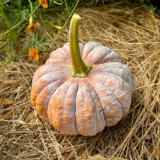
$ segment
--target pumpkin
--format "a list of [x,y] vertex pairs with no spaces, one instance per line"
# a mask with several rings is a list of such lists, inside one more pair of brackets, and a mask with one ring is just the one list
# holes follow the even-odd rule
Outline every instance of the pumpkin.
[[86,136],[93,136],[102,131],[105,126],[113,126],[117,124],[125,114],[129,111],[132,97],[132,89],[133,83],[131,71],[127,66],[123,64],[118,54],[106,47],[96,42],[91,41],[85,44],[79,43],[78,40],[78,28],[81,17],[74,13],[70,24],[69,43],[64,44],[62,48],[57,49],[51,53],[49,58],[44,65],[37,69],[33,77],[31,95],[31,102],[34,108],[43,119],[50,122],[54,127],[64,134],[71,135],[75,135],[80,134]]

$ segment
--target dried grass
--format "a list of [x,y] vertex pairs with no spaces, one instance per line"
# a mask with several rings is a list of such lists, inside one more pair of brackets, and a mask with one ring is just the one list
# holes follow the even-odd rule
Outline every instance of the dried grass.
[[[0,159],[4,159],[8,160],[13,159],[33,159],[44,160],[63,159],[67,160],[74,159],[85,159],[98,160],[109,159],[122,160],[127,159],[142,160],[160,160],[160,154],[160,81],[160,20],[155,18],[152,14],[139,7],[133,6],[127,6],[117,3],[95,8],[79,8],[76,12],[82,16],[82,20],[80,28],[80,41],[84,43],[90,40],[99,42],[117,52],[122,58],[123,62],[129,66],[133,74],[134,78],[133,100],[130,112],[116,126],[108,128],[93,137],[73,136],[66,136],[61,134],[49,124],[41,120],[31,106],[29,98],[30,95],[32,75],[37,68],[44,63],[49,54],[41,56],[41,60],[37,63],[33,62],[29,64],[24,58],[20,58],[15,62],[11,63],[0,76],[0,98],[15,102],[12,104],[5,104],[4,102],[0,104],[0,114],[2,115],[11,112],[7,118],[0,119]],[[54,48],[60,47],[67,41],[68,33],[68,25]]]

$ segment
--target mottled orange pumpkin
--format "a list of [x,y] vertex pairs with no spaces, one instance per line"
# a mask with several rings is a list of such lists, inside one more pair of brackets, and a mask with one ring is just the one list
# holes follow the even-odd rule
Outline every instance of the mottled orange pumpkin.
[[73,135],[80,134],[86,136],[93,136],[102,131],[105,126],[115,126],[125,114],[129,111],[132,97],[132,76],[131,72],[127,66],[121,63],[121,59],[118,54],[106,47],[98,43],[90,41],[84,45],[78,42],[78,25],[81,18],[78,15],[74,14],[71,21],[69,43],[67,43],[61,48],[59,48],[51,53],[47,62],[36,71],[33,77],[33,81],[31,95],[31,102],[34,108],[43,119],[48,120],[53,126],[64,134]]

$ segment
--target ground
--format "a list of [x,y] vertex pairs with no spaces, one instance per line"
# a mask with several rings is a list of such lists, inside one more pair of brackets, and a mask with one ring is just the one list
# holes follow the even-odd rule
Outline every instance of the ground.
[[[127,6],[120,3],[115,3],[99,7],[87,8],[80,7],[75,11],[83,18],[80,27],[80,42],[85,43],[88,41],[95,41],[101,43],[118,53],[121,57],[123,61],[132,71],[134,80],[133,97],[132,103],[130,111],[116,126],[107,128],[100,133],[93,137],[75,136],[69,136],[63,135],[52,127],[49,123],[43,121],[36,113],[33,109],[30,102],[30,96],[32,76],[36,69],[40,66],[47,60],[49,53],[41,54],[39,62],[27,61],[28,57],[21,57],[8,65],[0,75],[0,113],[3,114],[9,113],[7,117],[0,119],[0,151],[1,159],[11,160],[12,159],[38,159],[42,160],[51,159],[62,159],[66,160],[75,159],[90,159],[94,160],[113,159],[132,159],[136,160],[143,159],[159,160],[160,158],[160,107],[160,96],[159,98],[160,89],[160,20],[155,17],[140,6],[135,6],[131,5]],[[64,30],[52,50],[63,46],[68,39],[68,31],[69,25]],[[44,33],[49,32],[45,29]]]

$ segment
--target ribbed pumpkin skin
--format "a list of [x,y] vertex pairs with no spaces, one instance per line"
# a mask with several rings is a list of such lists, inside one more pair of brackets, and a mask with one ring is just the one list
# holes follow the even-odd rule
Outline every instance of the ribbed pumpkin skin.
[[79,45],[82,56],[82,58],[86,64],[92,64],[92,69],[86,78],[76,78],[71,76],[69,66],[71,63],[69,52],[69,43],[66,43],[63,47],[56,50],[51,53],[49,58],[45,64],[38,69],[35,73],[33,77],[31,96],[31,102],[34,108],[44,120],[49,120],[54,127],[60,131],[65,134],[71,135],[75,135],[80,134],[86,136],[93,136],[104,129],[105,126],[113,126],[117,124],[123,116],[129,111],[131,103],[133,81],[131,72],[127,66],[122,64],[119,56],[114,52],[98,43],[94,42],[89,42],[84,45],[80,43]]

